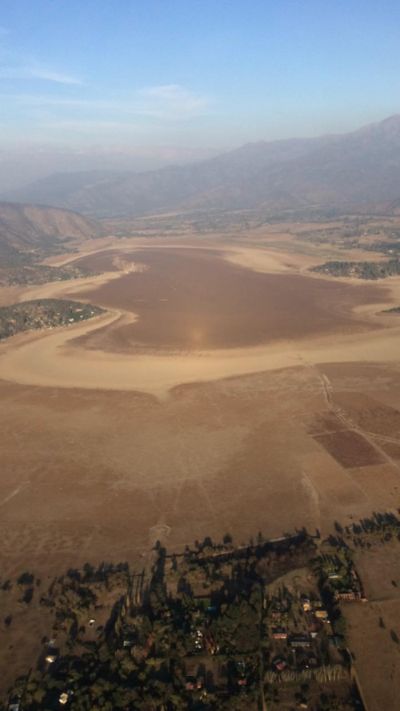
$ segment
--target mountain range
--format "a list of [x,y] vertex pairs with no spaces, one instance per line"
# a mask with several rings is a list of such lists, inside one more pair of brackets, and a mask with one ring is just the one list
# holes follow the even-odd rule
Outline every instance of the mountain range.
[[115,217],[134,217],[148,214],[175,211],[216,210],[234,210],[243,209],[273,211],[323,209],[397,212],[400,206],[400,115],[395,115],[379,123],[369,125],[351,133],[311,138],[252,143],[205,161],[140,173],[98,171],[55,174],[3,195],[8,201],[23,202],[53,206],[77,211],[86,215],[100,218]]

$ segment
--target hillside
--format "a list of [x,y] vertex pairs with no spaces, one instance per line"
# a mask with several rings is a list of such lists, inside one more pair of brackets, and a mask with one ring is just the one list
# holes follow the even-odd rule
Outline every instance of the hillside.
[[348,134],[306,139],[296,139],[250,144],[212,159],[190,165],[170,167],[145,173],[113,173],[99,172],[60,174],[51,176],[7,195],[7,199],[42,203],[80,211],[85,214],[100,217],[133,216],[165,211],[261,209],[268,211],[320,208],[397,211],[400,197],[400,116],[395,116]]
[[73,212],[61,209],[24,204],[17,204],[0,202],[0,258],[9,260],[18,261],[20,253],[30,253],[43,250],[48,251],[57,251],[65,241],[89,239],[98,236],[102,233],[100,226],[94,221]]

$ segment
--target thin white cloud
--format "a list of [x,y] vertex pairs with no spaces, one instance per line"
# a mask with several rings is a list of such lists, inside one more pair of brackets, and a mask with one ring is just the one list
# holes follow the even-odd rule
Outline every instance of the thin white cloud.
[[210,103],[206,96],[196,93],[178,84],[169,84],[147,87],[142,89],[137,92],[138,102],[137,110],[144,115],[152,116],[156,118],[176,118],[174,119],[187,118],[200,115],[208,112]]
[[30,75],[33,78],[61,84],[74,85],[82,85],[83,81],[79,78],[71,75],[56,71],[42,67],[36,66],[32,66],[27,68]]
[[0,67],[0,78],[5,79],[9,79],[24,80],[28,79],[39,80],[66,85],[80,85],[83,83],[81,79],[64,73],[60,72],[35,64],[30,65],[10,66],[4,66]]
[[0,25],[0,79],[23,80],[32,80],[48,82],[65,85],[80,85],[83,83],[81,78],[47,65],[35,57],[24,54],[16,51],[10,45],[8,38],[9,33],[8,29]]
[[210,102],[208,98],[176,84],[143,88],[124,98],[111,98],[97,99],[28,93],[8,94],[3,93],[0,97],[4,105],[23,106],[25,110],[33,111],[39,108],[44,111],[52,111],[55,120],[59,118],[60,122],[65,121],[87,121],[92,117],[97,121],[112,122],[123,117],[130,120],[141,119],[148,119],[160,123],[184,122],[210,113]]

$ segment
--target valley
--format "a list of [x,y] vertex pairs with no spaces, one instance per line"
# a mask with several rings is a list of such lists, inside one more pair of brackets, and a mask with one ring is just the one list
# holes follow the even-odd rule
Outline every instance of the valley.
[[192,540],[219,539],[231,531],[238,545],[258,532],[272,538],[303,527],[327,536],[338,520],[345,526],[376,511],[397,511],[400,488],[400,367],[398,361],[399,322],[396,313],[386,312],[400,303],[400,277],[371,281],[313,273],[312,268],[344,252],[352,259],[383,258],[358,246],[349,249],[333,239],[322,244],[308,236],[327,228],[329,223],[279,223],[239,231],[199,234],[193,229],[168,235],[95,238],[77,243],[74,252],[50,256],[44,263],[53,269],[70,267],[86,274],[70,280],[0,289],[2,304],[54,299],[104,310],[89,321],[18,334],[0,344],[0,440],[3,470],[0,486],[0,562],[4,578],[13,578],[28,568],[46,581],[71,566],[126,560],[136,570],[146,564],[157,541],[180,553]]

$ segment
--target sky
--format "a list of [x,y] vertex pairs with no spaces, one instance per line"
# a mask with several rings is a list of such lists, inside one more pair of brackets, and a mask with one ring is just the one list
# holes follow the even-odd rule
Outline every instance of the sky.
[[7,180],[11,185],[55,169],[118,168],[146,169],[170,162],[182,162],[212,155],[248,142],[347,131],[400,112],[400,3],[396,0],[169,0],[0,0],[0,189]]

